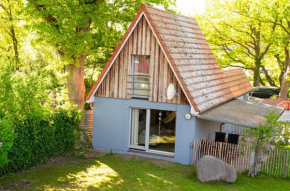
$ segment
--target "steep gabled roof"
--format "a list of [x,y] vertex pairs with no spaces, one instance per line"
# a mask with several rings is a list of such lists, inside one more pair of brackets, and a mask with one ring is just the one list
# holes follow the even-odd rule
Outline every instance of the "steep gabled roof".
[[87,101],[93,97],[97,89],[119,53],[141,17],[144,15],[152,30],[172,70],[189,102],[194,109],[196,113],[202,112],[237,97],[252,91],[252,87],[243,70],[239,69],[224,71],[222,70],[214,56],[204,36],[195,19],[168,12],[151,7],[142,5],[136,16],[102,72],[99,78],[91,90],[86,98]]

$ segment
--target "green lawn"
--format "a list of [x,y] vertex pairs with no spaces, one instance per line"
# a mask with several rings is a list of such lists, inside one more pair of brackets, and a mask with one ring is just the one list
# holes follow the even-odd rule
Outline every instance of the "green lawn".
[[289,190],[290,186],[290,181],[265,177],[260,177],[252,178],[239,175],[235,184],[220,183],[218,182],[202,184],[197,179],[194,167],[182,165],[161,160],[156,160],[125,155],[112,154],[108,154],[95,159],[73,158],[61,158],[44,165],[40,165],[20,173],[7,175],[4,177],[0,178],[0,184],[4,189],[11,190],[262,190]]

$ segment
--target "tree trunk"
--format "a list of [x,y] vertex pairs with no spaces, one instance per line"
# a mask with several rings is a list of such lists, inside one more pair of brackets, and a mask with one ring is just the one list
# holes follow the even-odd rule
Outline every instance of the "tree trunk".
[[265,84],[262,79],[260,74],[259,79],[260,79],[259,82],[261,86],[265,86]]
[[14,56],[15,56],[16,70],[19,70],[19,60],[18,45],[18,41],[16,37],[15,30],[12,24],[10,31],[11,36],[13,44]]
[[274,81],[269,74],[265,67],[262,65],[261,67],[264,74],[265,75],[268,82],[270,86],[276,86],[275,82]]
[[283,76],[283,79],[279,95],[280,98],[287,98],[288,91],[290,83],[289,82],[289,78],[288,80],[289,76],[289,67],[287,67],[287,69]]
[[247,175],[250,176],[255,172],[255,168],[259,168],[258,167],[260,161],[260,157],[262,153],[263,148],[261,144],[262,144],[262,142],[263,138],[261,137],[258,141],[254,151],[254,162],[252,166]]
[[279,54],[275,54],[277,55],[274,55],[277,61],[277,63],[280,69],[279,80],[280,88],[282,85],[283,79],[284,73],[285,75],[286,70],[288,67],[288,66],[284,60],[284,62],[280,59]]
[[259,68],[255,68],[254,71],[253,87],[254,86],[260,86],[260,73]]
[[279,75],[279,81],[280,87],[282,87],[283,77],[285,73],[285,71],[281,71]]
[[290,83],[289,79],[290,77],[290,67],[289,69],[290,62],[289,51],[286,45],[285,50],[285,65],[287,66],[286,71],[283,76],[283,79],[279,95],[280,98],[287,98],[288,91]]
[[85,89],[84,77],[85,61],[85,55],[82,55],[80,59],[81,63],[81,64],[80,68],[73,64],[66,65],[66,69],[68,73],[67,78],[68,95],[69,99],[72,103],[77,104],[77,106],[79,110],[83,110],[84,103]]

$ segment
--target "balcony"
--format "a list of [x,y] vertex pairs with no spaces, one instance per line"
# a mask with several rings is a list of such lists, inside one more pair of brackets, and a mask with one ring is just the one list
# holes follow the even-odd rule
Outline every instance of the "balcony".
[[141,74],[136,74],[134,75],[128,75],[128,82],[127,80],[128,86],[128,90],[129,94],[131,97],[144,98],[146,99],[147,98],[150,96],[150,77],[149,75]]

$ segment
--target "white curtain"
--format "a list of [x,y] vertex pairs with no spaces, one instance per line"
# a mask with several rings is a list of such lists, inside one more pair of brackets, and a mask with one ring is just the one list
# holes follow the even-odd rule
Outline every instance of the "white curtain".
[[132,115],[131,119],[132,117],[131,126],[131,145],[138,145],[138,138],[139,122],[139,109],[132,109]]

